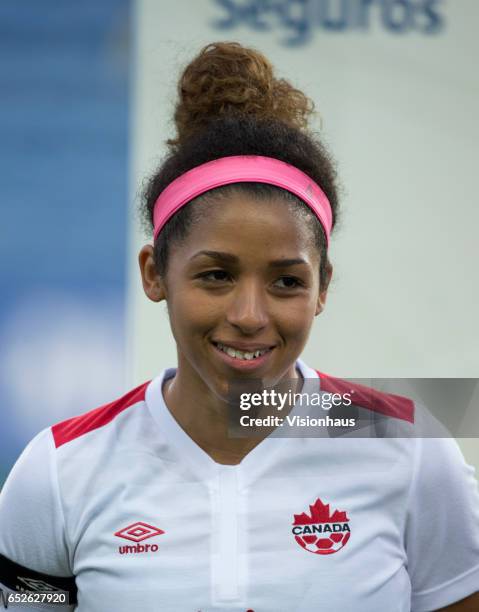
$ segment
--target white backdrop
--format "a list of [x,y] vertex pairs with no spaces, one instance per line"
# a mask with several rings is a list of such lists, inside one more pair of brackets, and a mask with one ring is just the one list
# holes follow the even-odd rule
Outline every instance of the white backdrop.
[[[372,0],[349,0],[347,21],[341,31],[328,30],[323,0],[276,1],[276,9],[262,13],[260,0],[136,0],[136,45],[132,132],[132,201],[135,207],[141,182],[164,155],[164,140],[174,133],[171,120],[178,74],[203,44],[217,40],[235,40],[258,48],[272,60],[279,75],[287,78],[313,98],[322,119],[321,133],[338,161],[340,178],[343,185],[342,220],[332,241],[331,257],[335,270],[326,311],[317,319],[303,357],[312,366],[337,376],[366,377],[478,377],[479,369],[477,312],[479,292],[477,275],[479,212],[476,192],[479,131],[479,82],[477,75],[479,4],[476,0]],[[144,239],[132,209],[128,335],[130,363],[127,372],[132,383],[140,382],[177,362],[164,304],[151,304],[142,293],[136,255]],[[302,44],[288,45],[286,41],[296,38],[301,28],[289,26],[305,7],[310,11],[323,10],[303,35]],[[479,443],[470,439],[464,447],[469,460],[479,465]],[[231,20],[230,29],[219,29],[217,22]],[[361,17],[354,9],[371,5]],[[417,12],[403,12],[409,3]]]

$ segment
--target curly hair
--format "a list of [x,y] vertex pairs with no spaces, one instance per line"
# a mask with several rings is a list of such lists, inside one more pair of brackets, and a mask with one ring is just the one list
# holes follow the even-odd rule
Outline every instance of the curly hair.
[[[149,180],[143,193],[141,212],[146,225],[152,230],[154,204],[161,193],[173,180],[192,168],[221,157],[236,155],[259,155],[276,158],[299,168],[321,186],[331,204],[334,228],[338,213],[338,192],[334,162],[323,144],[308,130],[308,120],[314,109],[313,102],[286,80],[276,78],[271,64],[263,54],[234,42],[217,42],[205,46],[183,71],[178,84],[178,99],[174,115],[177,133],[175,138],[167,140],[169,151],[160,167]],[[154,258],[158,274],[165,276],[172,244],[184,240],[191,228],[200,218],[199,207],[204,215],[205,206],[195,207],[194,202],[200,199],[211,202],[236,190],[251,195],[259,201],[275,197],[285,201],[292,212],[301,215],[307,223],[320,254],[320,286],[326,282],[328,258],[326,237],[318,219],[304,202],[292,194],[278,187],[259,183],[241,183],[219,187],[200,196],[180,209],[165,225],[155,241]]]

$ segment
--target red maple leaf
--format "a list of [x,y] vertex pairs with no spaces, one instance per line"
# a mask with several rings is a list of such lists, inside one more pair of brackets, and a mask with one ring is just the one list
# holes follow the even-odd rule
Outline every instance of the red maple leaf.
[[319,497],[314,504],[309,506],[310,511],[310,515],[303,513],[298,515],[294,514],[294,521],[293,525],[301,525],[322,523],[345,522],[349,521],[345,511],[340,511],[336,510],[331,514],[329,504],[323,504]]

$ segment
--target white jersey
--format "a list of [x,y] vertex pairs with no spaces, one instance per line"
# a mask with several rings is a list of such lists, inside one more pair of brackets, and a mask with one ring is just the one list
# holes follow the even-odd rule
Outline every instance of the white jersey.
[[[45,429],[31,441],[14,467],[0,495],[0,583],[5,593],[12,589],[67,589],[73,603],[68,609],[91,612],[143,610],[147,612],[313,612],[323,610],[350,612],[422,612],[440,609],[479,590],[479,495],[473,469],[466,464],[456,442],[449,438],[390,438],[386,439],[267,437],[236,466],[218,465],[182,430],[165,406],[161,384],[176,372],[170,369],[115,402]],[[318,374],[301,362],[297,364],[304,378],[318,378]],[[18,605],[12,609],[48,609]],[[407,420],[412,415],[398,414],[395,418]]]

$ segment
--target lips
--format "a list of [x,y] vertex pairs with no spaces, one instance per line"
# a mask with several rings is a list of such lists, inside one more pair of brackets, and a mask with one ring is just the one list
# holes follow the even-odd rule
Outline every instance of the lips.
[[246,348],[244,344],[242,348],[240,348],[236,345],[218,342],[214,342],[215,346],[222,351],[233,358],[244,360],[251,360],[256,359],[261,356],[270,351],[272,347],[261,345],[248,345]]
[[269,358],[275,346],[273,345],[234,342],[230,343],[214,341],[212,343],[217,353],[225,363],[235,368],[246,369],[254,369],[264,364]]

